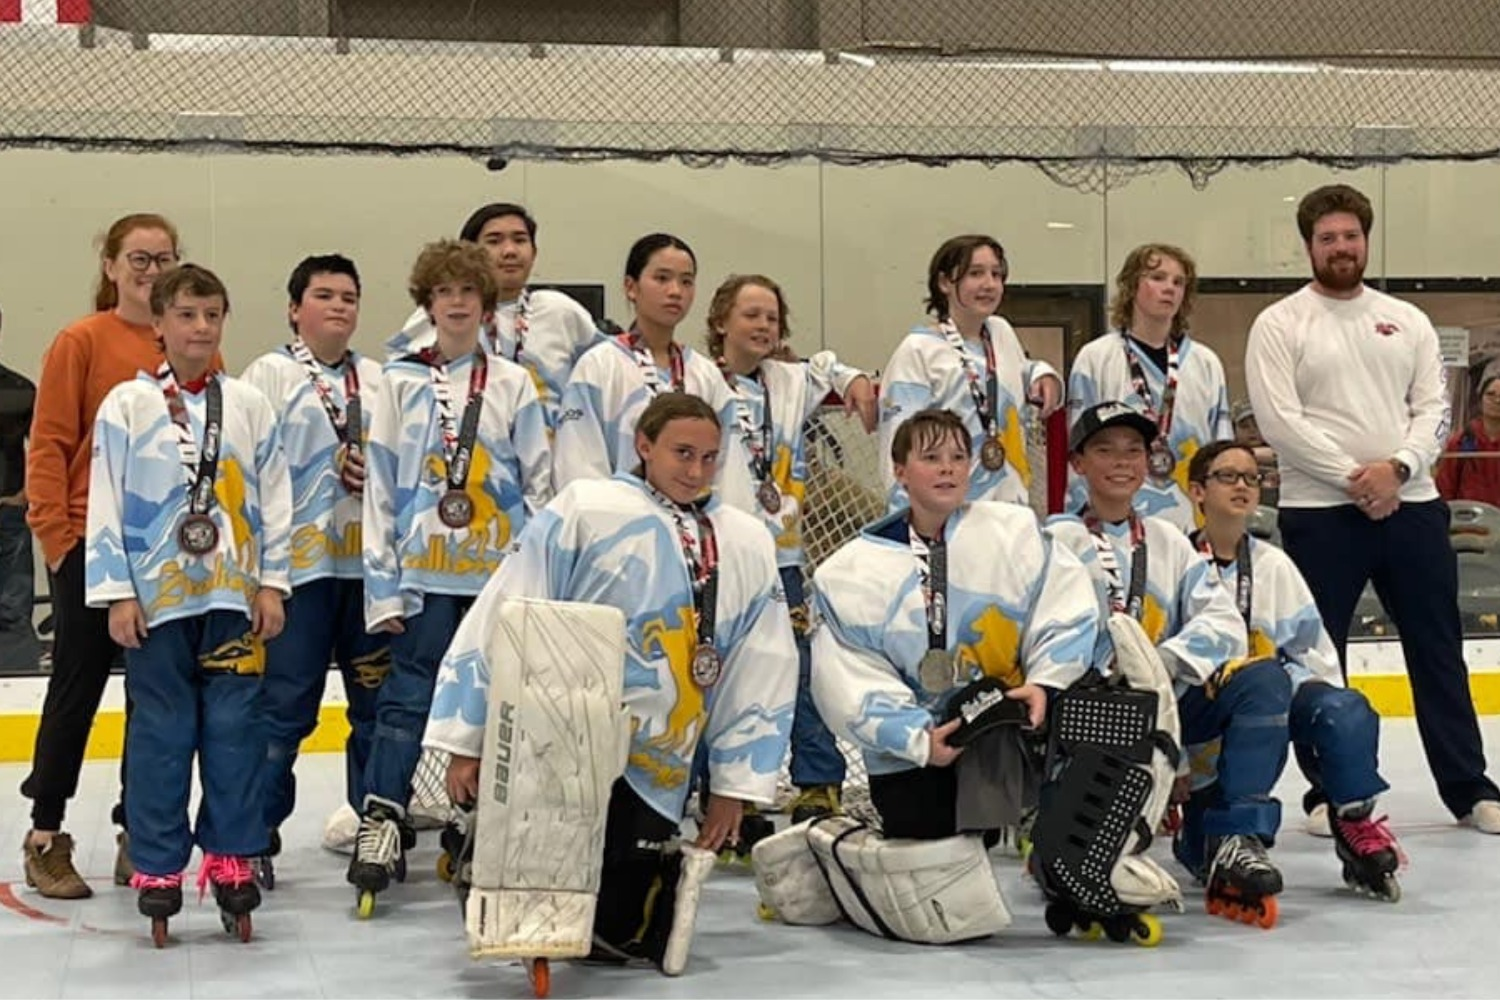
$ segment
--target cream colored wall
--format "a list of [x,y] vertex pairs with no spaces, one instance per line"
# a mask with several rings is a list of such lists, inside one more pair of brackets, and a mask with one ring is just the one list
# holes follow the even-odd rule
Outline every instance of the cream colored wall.
[[287,271],[304,254],[340,250],[355,256],[367,281],[360,341],[372,349],[410,312],[404,278],[422,242],[453,233],[470,209],[486,201],[514,199],[530,205],[542,223],[538,280],[604,283],[610,317],[629,321],[619,283],[628,244],[644,232],[666,228],[691,242],[700,257],[702,289],[683,334],[697,339],[713,286],[732,271],[764,271],[787,288],[799,350],[833,347],[854,364],[879,368],[902,333],[920,317],[927,260],[943,237],[961,231],[990,231],[1008,248],[1014,283],[1107,284],[1130,247],[1150,239],[1178,242],[1197,256],[1203,276],[1303,276],[1307,269],[1293,221],[1296,198],[1315,185],[1336,179],[1361,186],[1376,204],[1377,227],[1371,253],[1371,276],[1486,276],[1500,271],[1500,236],[1485,216],[1500,194],[1500,164],[1414,164],[1340,172],[1305,163],[1225,170],[1200,191],[1172,167],[1114,183],[1107,197],[1063,187],[1028,165],[842,167],[800,162],[773,169],[735,165],[696,170],[674,163],[515,163],[500,173],[458,157],[264,156],[0,151],[0,230],[6,234],[0,290],[5,316],[3,356],[11,366],[33,374],[54,331],[88,309],[96,237],[112,218],[129,211],[160,210],[180,224],[188,256],[221,272],[236,306],[224,353],[235,370],[285,338],[283,290]]

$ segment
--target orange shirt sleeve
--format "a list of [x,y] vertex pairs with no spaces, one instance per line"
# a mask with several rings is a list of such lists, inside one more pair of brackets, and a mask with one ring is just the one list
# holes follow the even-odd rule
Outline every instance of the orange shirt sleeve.
[[81,534],[71,521],[69,510],[71,466],[89,429],[83,426],[82,413],[89,359],[86,340],[64,329],[44,355],[31,428],[26,470],[29,505],[27,521],[42,547],[48,565],[57,564],[81,539]]

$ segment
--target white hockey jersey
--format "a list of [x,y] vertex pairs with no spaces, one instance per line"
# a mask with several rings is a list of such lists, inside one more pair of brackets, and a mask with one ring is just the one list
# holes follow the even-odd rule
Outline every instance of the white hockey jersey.
[[[362,577],[362,497],[351,493],[340,481],[335,462],[340,440],[307,372],[285,346],[254,359],[239,377],[262,391],[278,415],[282,441],[290,473],[293,520],[290,546],[291,586],[323,578],[358,579]],[[348,362],[355,365],[361,402],[361,442],[368,439],[373,398],[380,386],[381,368],[378,362],[354,352]],[[338,412],[347,413],[345,366],[318,365]]]
[[[581,357],[564,389],[554,444],[554,479],[559,489],[581,478],[606,479],[619,472],[631,472],[640,464],[633,444],[637,421],[654,395],[623,334],[592,348]],[[734,424],[734,398],[717,366],[706,355],[681,344],[683,391],[706,400],[719,416],[724,428],[724,446],[720,458],[720,475],[728,463],[742,462],[745,457],[739,453],[739,434],[730,432]],[[658,384],[664,392],[672,383],[669,369],[657,367]]]
[[502,598],[525,597],[593,603],[619,608],[626,617],[625,701],[632,714],[632,736],[625,776],[633,789],[662,816],[676,823],[684,814],[695,750],[701,741],[706,744],[711,787],[718,794],[764,804],[773,802],[782,765],[787,755],[799,664],[785,596],[781,590],[771,541],[755,519],[714,499],[706,507],[720,553],[714,644],[724,660],[719,681],[704,689],[692,680],[691,661],[698,637],[689,572],[673,518],[636,477],[621,475],[612,479],[579,481],[562,490],[523,533],[518,551],[507,558],[465,617],[440,667],[424,743],[432,748],[475,758],[481,753],[491,671],[482,651]]
[[[1249,634],[1249,655],[1252,659],[1275,657],[1283,663],[1295,687],[1312,678],[1337,686],[1345,686],[1337,653],[1305,580],[1289,556],[1275,545],[1252,536],[1250,540],[1251,589],[1251,626]],[[1239,570],[1235,561],[1225,566],[1214,562],[1231,598],[1237,594]]]
[[[363,507],[366,625],[372,630],[384,620],[420,613],[424,594],[474,595],[480,591],[526,523],[552,497],[550,436],[530,377],[524,368],[490,355],[481,412],[465,491],[473,504],[474,516],[467,528],[450,528],[439,519],[438,500],[449,490],[442,429],[429,365],[416,356],[386,363],[373,405]],[[445,363],[455,424],[461,425],[476,355],[466,355]]]
[[[919,665],[929,646],[927,608],[918,560],[911,547],[905,508],[866,528],[817,567],[813,585],[812,691],[820,712],[833,733],[861,747],[871,774],[889,773],[926,765],[929,746],[927,733],[949,692],[929,693],[920,682]],[[995,677],[1010,687],[1030,682],[1060,690],[1082,676],[1091,665],[1101,620],[1088,573],[1072,553],[1049,542],[1029,508],[1003,502],[974,502],[951,515],[944,529],[947,552],[947,647],[962,669]]]
[[[1171,421],[1167,438],[1177,463],[1168,481],[1159,483],[1149,477],[1137,492],[1135,506],[1140,515],[1163,517],[1189,533],[1202,522],[1187,493],[1188,468],[1193,455],[1205,444],[1234,437],[1222,361],[1208,346],[1185,336],[1179,350],[1179,372]],[[1166,375],[1147,354],[1117,329],[1093,340],[1080,349],[1072,365],[1068,386],[1068,421],[1070,429],[1083,411],[1101,402],[1118,400],[1144,411],[1148,404],[1160,408]],[[1087,482],[1070,468],[1067,503],[1067,510],[1078,511],[1087,501]],[[1150,394],[1149,401],[1135,391],[1126,351],[1138,360]]]
[[[1147,569],[1140,625],[1161,653],[1163,661],[1176,680],[1179,694],[1189,685],[1200,685],[1225,663],[1247,655],[1246,633],[1231,595],[1209,563],[1173,523],[1159,518],[1144,517]],[[1101,562],[1092,536],[1081,517],[1067,513],[1048,518],[1046,530],[1059,545],[1077,554],[1093,578],[1099,615],[1107,615],[1110,607],[1108,576]],[[1104,523],[1104,533],[1111,542],[1122,583],[1128,586],[1134,561],[1129,521],[1119,524]],[[1113,661],[1113,646],[1107,629],[1099,629],[1094,664],[1099,670],[1108,670]]]
[[[574,365],[588,349],[606,339],[585,307],[565,293],[548,289],[528,289],[519,299],[499,304],[491,324],[481,334],[481,341],[490,352],[522,365],[530,374],[549,429],[555,429],[560,398]],[[410,317],[403,328],[386,342],[388,360],[415,353],[436,343],[436,335],[427,312],[419,307]],[[525,303],[523,344],[518,359],[516,329],[523,299]]]
[[[843,396],[851,382],[865,373],[838,362],[833,352],[824,351],[799,364],[768,360],[761,362],[757,377],[734,376],[732,409],[727,431],[738,446],[720,462],[717,491],[725,502],[753,514],[764,523],[775,539],[779,566],[802,566],[804,559],[802,535],[807,485],[807,422],[832,390]],[[771,401],[772,435],[770,474],[782,497],[780,510],[769,514],[755,495],[760,483],[753,475],[748,437],[760,444],[768,396]],[[740,416],[742,410],[748,417],[749,434]]]
[[[913,328],[897,346],[882,375],[879,433],[879,460],[891,511],[906,504],[905,491],[896,483],[890,452],[896,429],[915,412],[931,407],[943,407],[958,414],[971,431],[972,471],[968,497],[972,500],[1002,500],[1026,504],[1033,473],[1029,463],[1026,430],[1022,409],[1037,380],[1057,374],[1047,363],[1027,358],[1010,323],[994,315],[986,320],[996,358],[997,388],[995,431],[1004,446],[1006,463],[1002,468],[990,472],[979,461],[985,439],[963,359],[939,330],[924,326]],[[987,370],[983,342],[964,340],[964,350],[981,375]]]
[[[218,529],[218,547],[199,557],[181,549],[178,539],[179,525],[189,512],[187,479],[179,439],[160,384],[153,374],[143,373],[111,390],[98,410],[94,430],[85,556],[86,604],[99,609],[132,597],[140,602],[149,627],[222,609],[250,614],[252,598],[261,586],[290,595],[289,544],[292,499],[288,471],[275,413],[261,391],[237,379],[219,375],[223,405],[221,444],[210,515]],[[181,391],[194,441],[201,447],[206,416],[206,394]]]

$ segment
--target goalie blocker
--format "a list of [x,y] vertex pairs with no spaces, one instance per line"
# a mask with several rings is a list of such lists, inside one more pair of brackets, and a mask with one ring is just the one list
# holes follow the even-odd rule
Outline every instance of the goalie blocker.
[[1108,680],[1093,674],[1056,697],[1039,813],[1032,832],[1035,872],[1050,901],[1046,916],[1049,927],[1060,936],[1075,927],[1086,931],[1097,925],[1117,942],[1132,938],[1151,946],[1160,940],[1160,924],[1141,913],[1154,904],[1181,904],[1180,886],[1146,852],[1168,804],[1181,753],[1176,701],[1170,677],[1154,647],[1134,618],[1116,612],[1107,623],[1117,655],[1115,674]]
[[497,627],[484,639],[492,673],[476,806],[466,848],[456,868],[472,956],[526,958],[537,981],[536,959],[592,957],[609,961],[648,960],[669,975],[680,974],[687,959],[701,884],[714,863],[711,853],[669,843],[676,827],[647,806],[622,777],[630,736],[628,711],[622,706],[626,640],[624,617],[618,609],[590,604],[509,598],[501,601]]

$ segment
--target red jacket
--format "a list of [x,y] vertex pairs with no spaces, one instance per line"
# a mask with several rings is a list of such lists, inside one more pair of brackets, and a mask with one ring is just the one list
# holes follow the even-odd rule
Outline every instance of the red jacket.
[[[1439,460],[1435,478],[1438,491],[1449,501],[1463,499],[1479,501],[1500,507],[1500,439],[1487,437],[1481,420],[1475,419],[1467,428],[1452,435],[1445,445],[1445,456]],[[1482,453],[1473,457],[1453,455],[1447,453],[1476,453]]]

